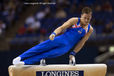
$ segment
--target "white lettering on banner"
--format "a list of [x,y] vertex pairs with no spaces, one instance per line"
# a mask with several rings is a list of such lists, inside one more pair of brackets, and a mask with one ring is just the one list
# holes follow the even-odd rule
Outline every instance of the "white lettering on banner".
[[79,73],[79,71],[41,71],[40,74],[41,72],[41,76],[80,76]]

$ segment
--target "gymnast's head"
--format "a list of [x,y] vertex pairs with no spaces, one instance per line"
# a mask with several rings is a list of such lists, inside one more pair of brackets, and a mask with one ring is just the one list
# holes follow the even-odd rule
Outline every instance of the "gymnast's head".
[[81,19],[82,24],[85,25],[89,24],[90,21],[92,17],[92,9],[88,7],[84,7],[82,10]]

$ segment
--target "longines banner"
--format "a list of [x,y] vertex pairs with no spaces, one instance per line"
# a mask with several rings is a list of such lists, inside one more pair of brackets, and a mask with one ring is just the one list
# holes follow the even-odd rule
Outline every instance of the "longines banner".
[[84,71],[37,71],[36,74],[36,76],[84,76]]

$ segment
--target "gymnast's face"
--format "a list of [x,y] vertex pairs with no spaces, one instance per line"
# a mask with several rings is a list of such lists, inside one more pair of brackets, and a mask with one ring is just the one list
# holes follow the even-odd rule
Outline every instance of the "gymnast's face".
[[87,13],[89,14],[83,13],[81,16],[81,20],[82,24],[86,26],[88,24],[89,24],[90,21],[92,17],[92,13]]

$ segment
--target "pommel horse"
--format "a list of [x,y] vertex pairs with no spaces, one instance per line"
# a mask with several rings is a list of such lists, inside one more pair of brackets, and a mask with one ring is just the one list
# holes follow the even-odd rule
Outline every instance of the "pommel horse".
[[106,75],[107,67],[105,64],[77,64],[73,66],[74,65],[64,64],[65,65],[61,64],[54,65],[56,64],[52,65],[48,65],[44,66],[40,65],[25,65],[17,66],[13,65],[9,66],[8,71],[9,69],[9,76],[104,76]]

